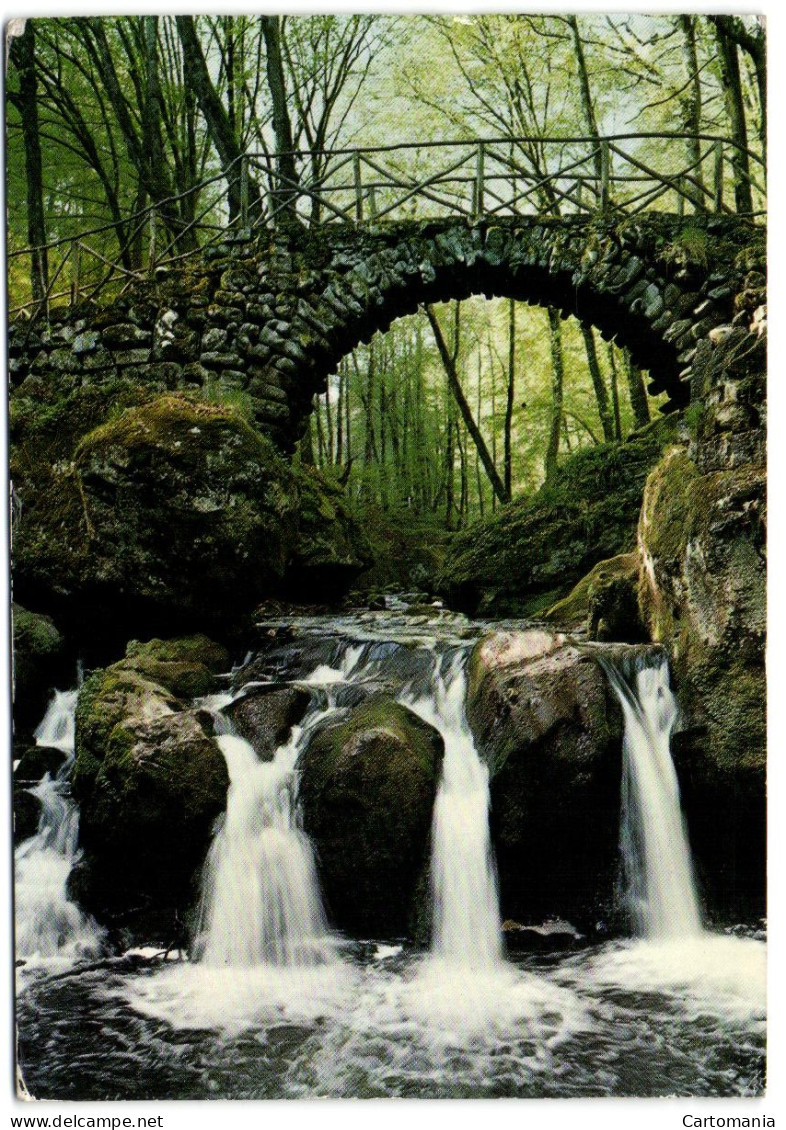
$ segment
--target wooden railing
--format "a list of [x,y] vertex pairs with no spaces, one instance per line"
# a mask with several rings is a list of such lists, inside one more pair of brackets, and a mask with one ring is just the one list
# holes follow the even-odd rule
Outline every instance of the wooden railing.
[[[414,143],[290,154],[299,173],[296,180],[280,173],[281,159],[267,154],[249,154],[181,195],[157,203],[124,220],[116,256],[106,256],[107,236],[119,226],[106,224],[41,247],[9,251],[10,264],[27,256],[36,265],[46,256],[47,268],[43,297],[11,306],[10,315],[47,313],[53,304],[93,299],[109,290],[116,296],[140,280],[199,257],[233,231],[241,238],[259,227],[297,222],[307,226],[341,224],[368,227],[404,220],[459,217],[471,222],[516,216],[567,217],[628,217],[647,212],[734,214],[735,185],[741,175],[739,148],[720,136],[670,133],[617,135],[606,137],[500,138]],[[748,179],[754,218],[765,214],[764,164],[758,155],[747,151]],[[194,218],[187,223],[172,220],[174,206],[190,195]],[[131,246],[137,248],[134,266],[123,265]]]

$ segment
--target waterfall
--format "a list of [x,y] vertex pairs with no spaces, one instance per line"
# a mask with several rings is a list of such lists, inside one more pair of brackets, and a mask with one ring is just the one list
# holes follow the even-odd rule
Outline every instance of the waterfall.
[[216,737],[227,763],[230,779],[225,821],[209,853],[200,916],[200,932],[195,948],[199,960],[211,966],[308,966],[328,960],[329,936],[316,873],[312,846],[301,826],[297,804],[295,767],[309,726],[295,726],[287,743],[279,748],[272,762],[261,762],[250,743],[229,731]]
[[67,896],[67,882],[69,874],[79,857],[77,846],[79,813],[70,795],[69,781],[74,759],[74,722],[78,690],[65,692],[56,691],[43,720],[34,734],[37,745],[60,749],[67,756],[53,780],[48,773],[30,792],[40,800],[42,809],[36,834],[23,842],[15,851],[16,951],[19,958],[77,958],[95,955],[101,947],[102,933],[94,921],[83,913]]
[[628,907],[639,934],[651,939],[688,938],[701,934],[701,918],[686,827],[681,810],[678,782],[670,750],[670,738],[677,715],[677,703],[670,689],[667,658],[663,655],[656,667],[639,661],[634,680],[629,681],[621,670],[604,661],[604,666],[624,713],[621,848]]
[[[228,720],[217,713],[218,742],[227,764],[230,779],[225,820],[212,845],[206,864],[195,951],[198,960],[209,966],[246,967],[265,965],[284,967],[308,967],[331,961],[333,946],[322,901],[311,842],[303,829],[297,795],[297,762],[314,729],[337,712],[331,690],[349,678],[360,661],[364,648],[345,646],[338,668],[320,665],[303,682],[324,688],[327,706],[312,706],[302,724],[293,727],[288,741],[278,748],[271,762],[260,761],[252,745],[232,732]],[[214,707],[228,705],[225,697],[215,700]]]
[[457,965],[487,969],[499,964],[502,958],[501,922],[496,873],[489,832],[489,775],[476,750],[465,712],[466,686],[466,653],[457,652],[444,670],[436,658],[430,694],[420,697],[402,697],[402,702],[441,733],[445,749],[442,773],[435,802],[432,829],[431,882],[433,909],[432,953]]

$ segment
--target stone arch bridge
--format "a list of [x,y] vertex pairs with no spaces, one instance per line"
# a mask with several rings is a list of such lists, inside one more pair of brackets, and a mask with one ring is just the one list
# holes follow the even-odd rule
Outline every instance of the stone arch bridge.
[[630,349],[635,361],[651,375],[650,392],[668,392],[667,410],[686,405],[691,396],[692,366],[698,343],[718,326],[750,321],[753,306],[761,300],[764,230],[739,216],[648,214],[630,219],[508,217],[476,221],[462,217],[361,227],[335,223],[312,229],[298,226],[245,238],[231,237],[209,249],[201,262],[145,280],[108,305],[85,305],[54,313],[47,324],[16,322],[10,328],[9,349],[12,385],[19,385],[28,375],[52,377],[67,385],[101,384],[125,375],[162,391],[206,387],[243,391],[258,425],[286,452],[302,433],[312,403],[343,356],[422,304],[483,294],[556,307]]

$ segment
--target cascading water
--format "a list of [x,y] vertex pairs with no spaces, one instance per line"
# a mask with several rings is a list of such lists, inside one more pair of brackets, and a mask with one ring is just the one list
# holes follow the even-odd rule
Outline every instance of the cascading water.
[[435,802],[432,829],[431,881],[433,904],[432,953],[456,964],[488,969],[500,963],[502,958],[501,922],[496,874],[489,832],[489,775],[476,750],[465,712],[466,686],[466,652],[457,652],[444,668],[436,655],[431,687],[425,696],[403,696],[401,701],[442,734],[445,750],[442,774]]
[[[277,750],[271,762],[260,761],[252,745],[232,732],[227,720],[217,713],[218,743],[226,759],[230,780],[225,821],[213,844],[207,860],[195,954],[200,961],[210,966],[247,967],[262,965],[305,967],[326,963],[334,954],[319,887],[312,845],[302,827],[298,803],[296,765],[310,734],[336,711],[329,692],[326,707],[313,706],[300,726],[293,726],[289,740]],[[328,687],[346,680],[357,663],[363,648],[345,647],[339,667],[318,666],[305,682]],[[226,705],[226,699],[214,701],[214,706]]]
[[[17,1000],[21,1060],[32,1092],[43,1098],[158,1098],[453,1097],[560,1097],[605,1094],[759,1094],[764,1052],[765,946],[754,938],[719,934],[611,939],[567,952],[501,957],[499,914],[488,826],[488,779],[466,727],[464,660],[470,634],[464,626],[415,625],[364,615],[307,626],[299,638],[254,660],[260,678],[312,687],[314,704],[271,762],[264,763],[225,724],[219,738],[231,774],[228,810],[210,857],[196,962],[168,961],[134,952],[54,978],[29,961]],[[377,693],[393,696],[441,732],[446,750],[432,825],[433,940],[428,956],[413,947],[329,937],[309,845],[298,820],[296,763],[311,734]],[[626,758],[652,757],[656,768],[630,767],[625,800],[630,854],[646,875],[642,808],[637,789],[650,796],[650,778],[669,777],[658,766],[674,717],[665,671],[646,669],[617,677],[626,710]],[[654,887],[641,879],[636,902],[649,905]],[[231,695],[210,702],[219,719]],[[653,801],[656,811],[675,803],[676,789],[669,800]]]
[[69,781],[74,759],[74,722],[78,690],[56,692],[35,735],[37,745],[61,750],[66,757],[54,779],[47,773],[37,786],[30,790],[40,801],[42,810],[36,834],[23,842],[17,849],[15,855],[16,950],[18,957],[47,959],[56,958],[77,959],[94,955],[101,949],[102,933],[94,921],[83,913],[67,896],[67,882],[69,874],[79,857],[77,846],[79,813],[70,795]]
[[603,664],[624,712],[621,848],[628,905],[639,934],[650,939],[687,938],[701,934],[701,917],[686,828],[680,805],[679,787],[670,749],[670,738],[677,715],[677,703],[670,689],[667,659],[664,655],[655,666],[641,659],[637,664],[633,686],[620,669],[607,662]]
[[216,737],[227,763],[230,779],[225,822],[215,840],[207,861],[206,880],[201,909],[201,926],[195,949],[198,959],[209,965],[234,967],[267,964],[279,966],[312,965],[328,959],[328,928],[321,900],[311,845],[299,822],[294,769],[308,726],[294,727],[289,741],[278,750],[273,761],[262,762],[249,742],[228,731]]

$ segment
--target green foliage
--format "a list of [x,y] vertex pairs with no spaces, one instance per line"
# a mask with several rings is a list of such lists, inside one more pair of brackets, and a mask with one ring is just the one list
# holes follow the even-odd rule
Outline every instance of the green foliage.
[[552,605],[559,590],[564,595],[596,562],[632,550],[645,478],[678,425],[673,417],[657,422],[622,443],[602,445],[582,451],[563,461],[552,484],[545,485],[531,498],[509,504],[488,521],[477,523],[454,537],[439,579],[440,588],[455,602],[468,609],[497,614],[534,614],[533,597],[545,598]]

